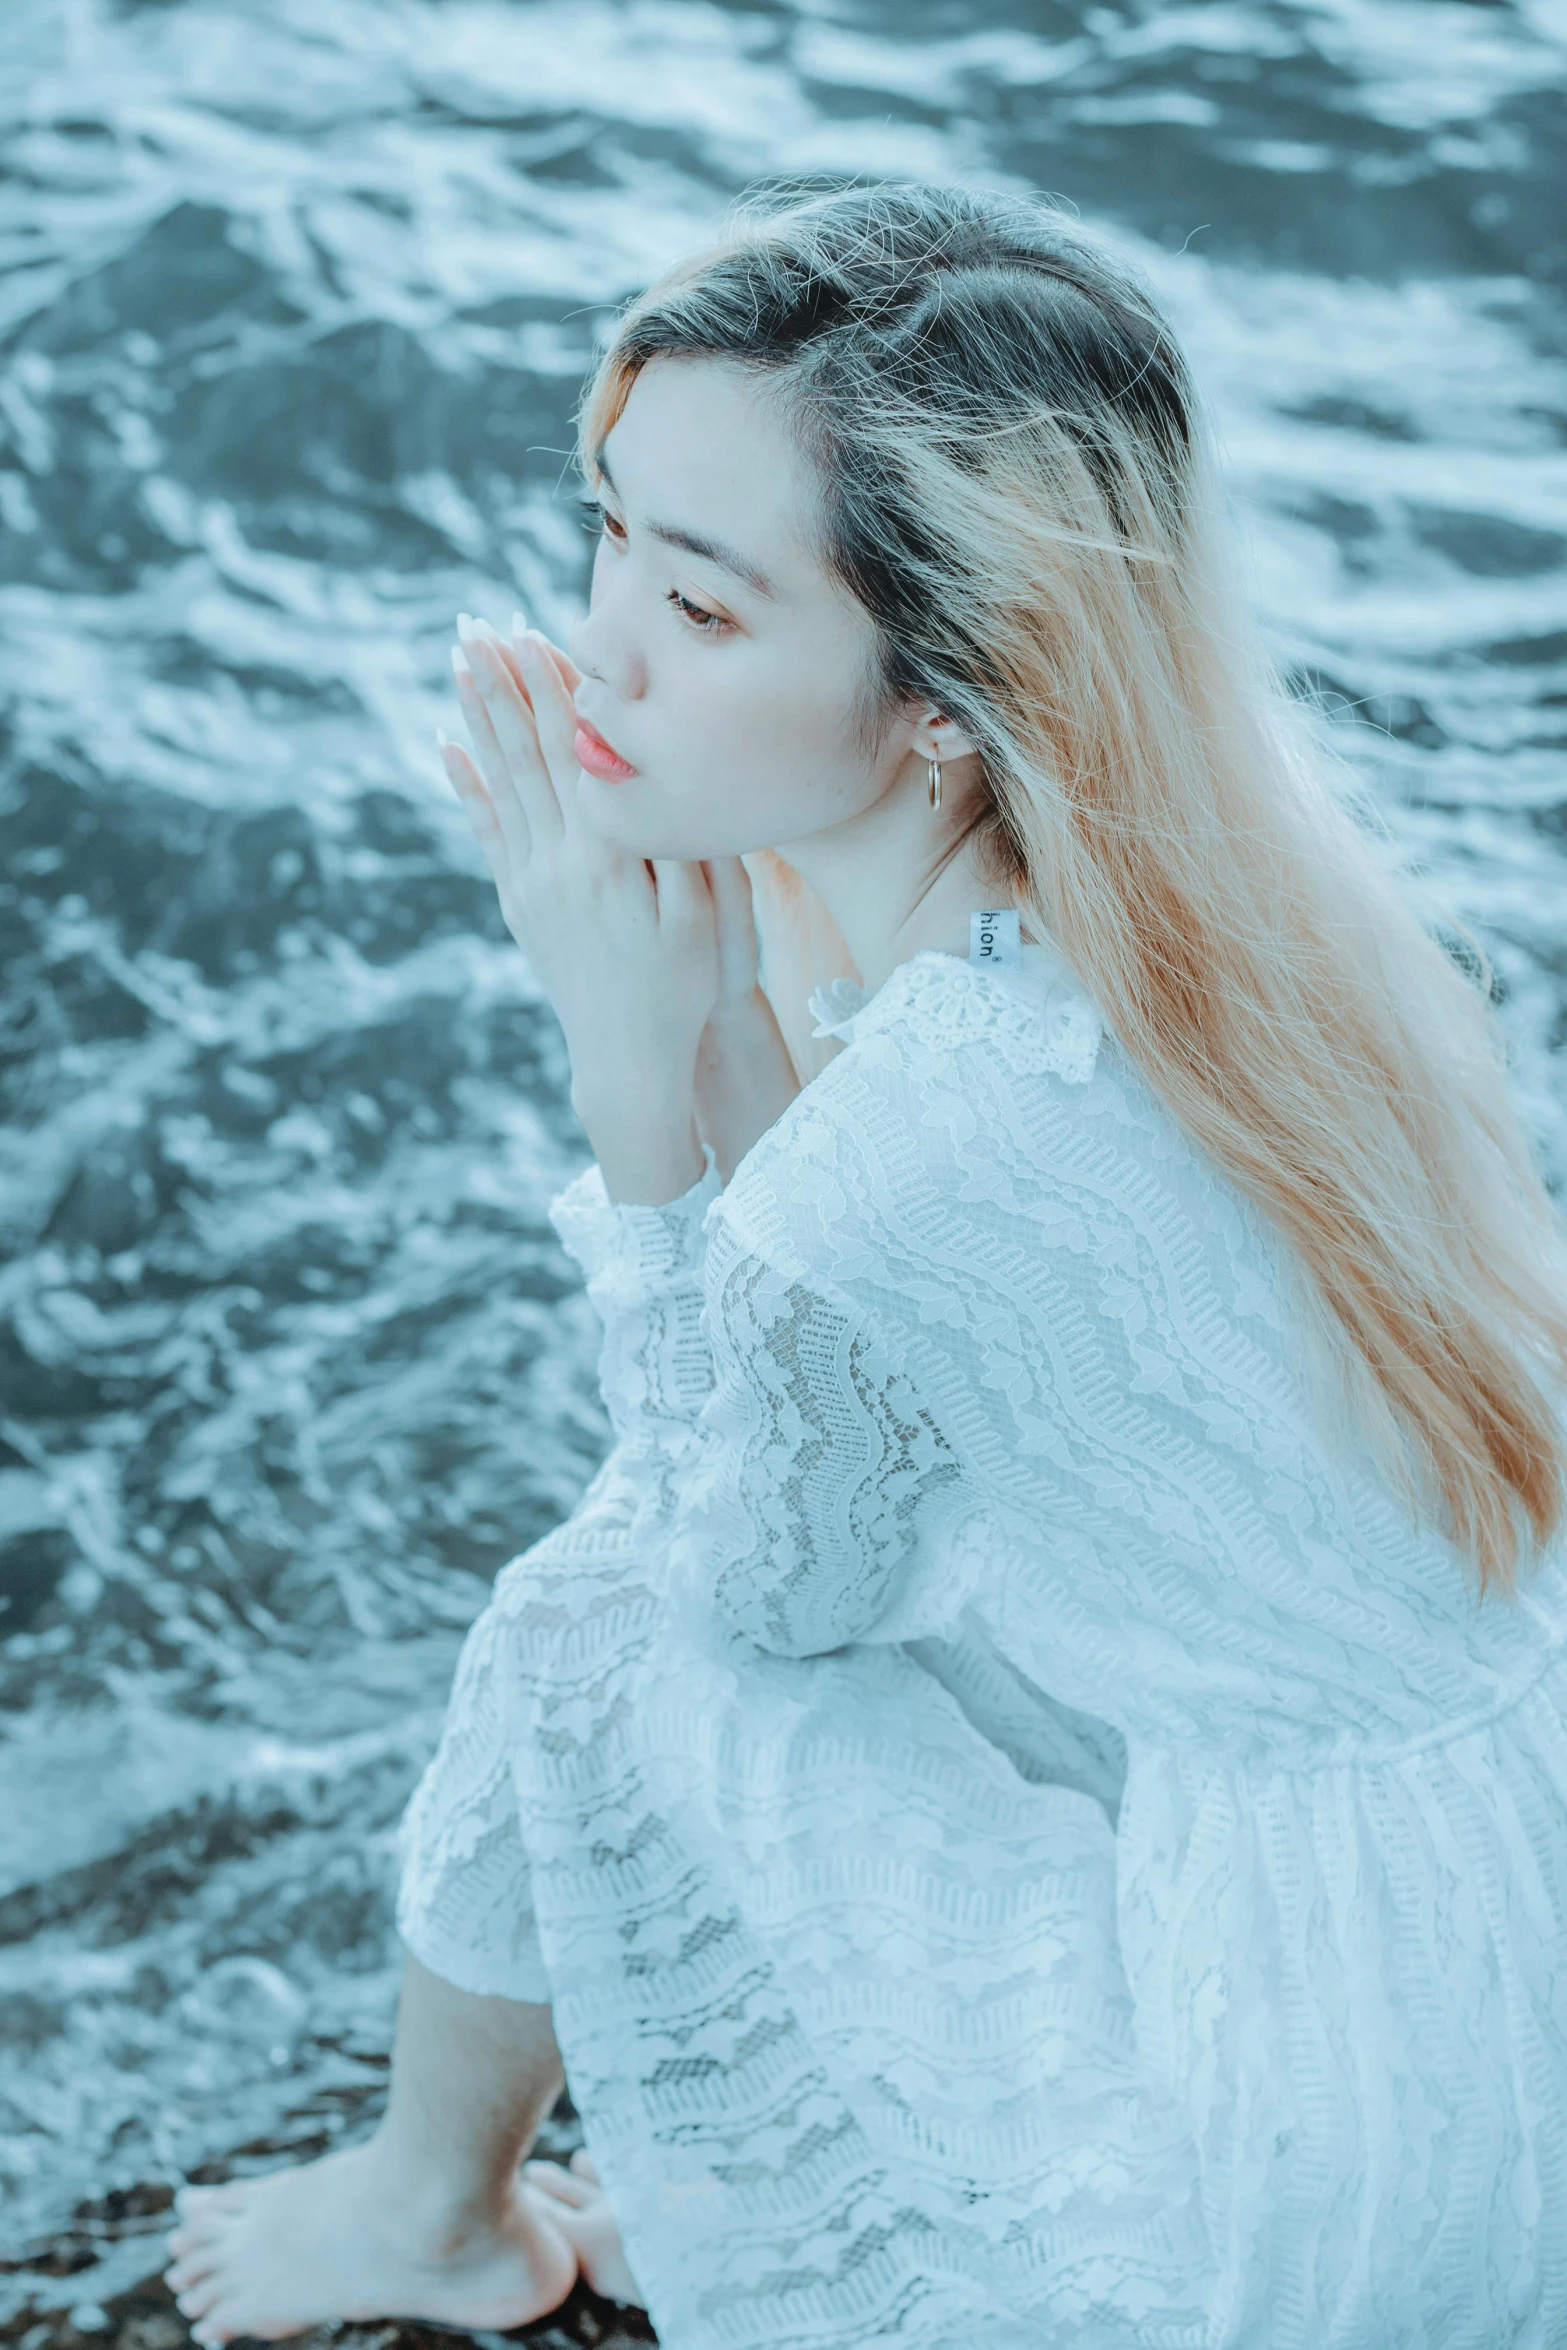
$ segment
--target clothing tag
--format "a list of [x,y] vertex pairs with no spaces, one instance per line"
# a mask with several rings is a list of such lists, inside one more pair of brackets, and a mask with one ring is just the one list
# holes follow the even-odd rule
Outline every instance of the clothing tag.
[[1016,908],[971,912],[969,959],[972,963],[1011,968],[1020,966],[1020,914]]

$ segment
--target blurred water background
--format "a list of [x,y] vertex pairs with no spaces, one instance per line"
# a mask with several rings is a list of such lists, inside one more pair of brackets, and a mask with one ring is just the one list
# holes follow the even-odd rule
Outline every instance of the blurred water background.
[[1170,308],[1218,416],[1255,587],[1281,661],[1326,710],[1444,903],[1495,952],[1528,1111],[1555,1179],[1567,1174],[1567,819],[1566,11],[1559,0],[1116,0],[743,0],[9,0],[0,18],[0,1544],[0,2314],[108,2294],[140,2272],[168,2182],[201,2163],[273,2160],[360,2127],[380,2096],[396,1975],[391,1837],[491,1574],[568,1510],[605,1447],[592,1318],[543,1210],[583,1157],[558,1027],[512,943],[430,737],[454,717],[446,648],[458,609],[565,630],[588,567],[564,452],[591,341],[615,302],[711,227],[726,196],[764,172],[910,173],[1051,190],[1122,236]]

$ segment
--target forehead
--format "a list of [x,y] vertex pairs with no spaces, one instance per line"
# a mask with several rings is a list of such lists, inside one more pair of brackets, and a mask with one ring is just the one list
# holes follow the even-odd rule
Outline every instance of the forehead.
[[602,448],[617,492],[634,516],[732,545],[789,593],[829,585],[819,553],[824,504],[814,470],[790,427],[784,403],[765,372],[707,357],[659,357],[642,367]]

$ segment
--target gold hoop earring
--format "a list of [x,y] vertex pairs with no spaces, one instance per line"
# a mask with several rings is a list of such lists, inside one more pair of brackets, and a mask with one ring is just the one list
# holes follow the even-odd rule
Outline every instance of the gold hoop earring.
[[938,758],[932,757],[928,762],[928,776],[929,802],[932,812],[938,812],[941,806],[942,784],[942,764]]

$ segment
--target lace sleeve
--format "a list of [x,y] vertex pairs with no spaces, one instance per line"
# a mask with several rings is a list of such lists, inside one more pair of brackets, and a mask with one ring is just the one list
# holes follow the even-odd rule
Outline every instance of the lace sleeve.
[[677,1572],[736,1629],[773,1653],[800,1658],[866,1639],[899,1640],[943,1630],[960,1602],[967,1574],[964,1534],[981,1516],[946,1437],[899,1363],[894,1342],[830,1283],[803,1268],[788,1269],[752,1251],[721,1222],[709,1246],[708,1289],[714,1385],[697,1422],[698,1450],[685,1486],[676,1538]]
[[611,1202],[598,1163],[591,1163],[551,1201],[548,1212],[559,1238],[585,1276],[587,1295],[604,1325],[598,1374],[605,1407],[618,1442],[631,1455],[670,1457],[682,1450],[713,1381],[702,1316],[707,1207],[723,1188],[713,1147],[704,1142],[705,1170],[692,1187],[672,1202],[656,1205]]

